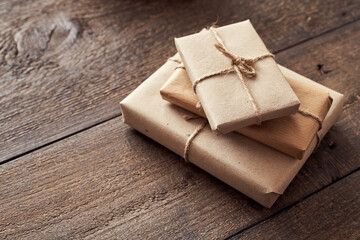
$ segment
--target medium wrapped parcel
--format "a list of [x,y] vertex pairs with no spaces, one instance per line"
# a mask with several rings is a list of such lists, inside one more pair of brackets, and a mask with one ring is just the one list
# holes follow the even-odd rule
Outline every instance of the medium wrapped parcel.
[[[255,125],[238,129],[235,131],[248,137],[258,141],[295,158],[301,159],[315,137],[318,131],[322,127],[322,123],[331,106],[332,100],[328,92],[323,89],[319,88],[295,79],[290,78],[284,75],[298,97],[301,103],[297,113],[264,122],[260,125]],[[207,118],[202,108],[198,103],[199,101],[191,86],[191,83],[184,68],[177,68],[173,74],[160,90],[161,95],[163,99],[201,116]]]

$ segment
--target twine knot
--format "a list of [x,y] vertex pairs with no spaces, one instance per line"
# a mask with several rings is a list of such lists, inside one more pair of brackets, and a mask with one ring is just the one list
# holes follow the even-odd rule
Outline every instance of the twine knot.
[[256,76],[256,71],[254,65],[254,63],[264,58],[265,57],[274,57],[271,53],[255,58],[246,58],[239,56],[236,55],[227,50],[223,44],[219,43],[218,43],[214,45],[217,49],[219,51],[225,56],[231,60],[231,64],[234,68],[236,66],[240,71],[242,74],[248,78],[255,78]]

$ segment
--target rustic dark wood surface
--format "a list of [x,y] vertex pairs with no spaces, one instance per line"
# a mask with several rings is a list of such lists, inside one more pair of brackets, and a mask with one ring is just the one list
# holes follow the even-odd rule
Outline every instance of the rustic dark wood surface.
[[[231,239],[272,239],[276,238],[285,239],[296,239],[300,237],[303,239],[358,239],[360,232],[359,226],[360,218],[359,214],[352,213],[360,208],[360,173],[356,172],[348,177],[341,180],[320,192],[310,197],[294,207],[282,212],[275,216],[236,236]],[[288,219],[294,219],[291,221]]]
[[[0,239],[66,239],[93,238],[97,239],[176,238],[194,239],[259,238],[360,238],[360,206],[359,192],[360,140],[359,136],[360,90],[359,80],[360,66],[360,1],[352,1],[219,1],[104,1],[46,1],[0,1],[0,163]],[[185,164],[181,158],[122,123],[119,102],[134,89],[174,53],[173,38],[195,32],[217,20],[219,25],[250,19],[268,47],[276,54],[278,62],[322,84],[345,94],[344,114],[326,136],[318,151],[314,153],[283,195],[271,209],[265,209],[253,201],[194,166]]]

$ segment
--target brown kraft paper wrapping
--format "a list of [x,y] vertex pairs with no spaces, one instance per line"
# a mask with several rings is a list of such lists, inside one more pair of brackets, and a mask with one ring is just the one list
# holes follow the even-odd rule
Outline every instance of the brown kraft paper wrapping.
[[[233,72],[210,77],[199,83],[196,88],[196,92],[208,119],[212,129],[225,133],[244,127],[258,123],[258,116],[237,74]],[[244,80],[261,113],[261,120],[264,121],[288,115],[296,112],[299,105],[299,100],[283,76],[273,58],[268,57],[255,62],[256,77],[251,79],[247,78],[243,75]],[[187,70],[189,77],[193,84],[197,80],[212,73],[221,71],[232,66],[229,58],[225,56],[214,46],[217,42],[212,31],[204,30],[195,34],[179,38],[175,38],[175,45]],[[230,52],[239,56],[246,58],[255,58],[269,53],[267,49],[250,22],[246,21],[217,28],[216,31]]]
[[[304,154],[303,161],[296,161],[292,158],[263,144],[236,133],[222,134],[215,135],[207,125],[192,142],[189,153],[189,161],[266,207],[271,207],[276,200],[284,191],[303,165],[317,144],[315,138]],[[181,156],[183,155],[184,147],[189,135],[193,133],[203,119],[184,120],[183,115],[191,113],[163,100],[159,93],[160,89],[173,73],[177,63],[168,61],[120,103],[122,110],[124,122]],[[289,77],[318,87],[328,91],[333,99],[333,103],[323,122],[323,127],[319,134],[321,139],[329,129],[336,121],[342,111],[343,101],[343,95],[331,90],[285,68],[281,68],[282,72]]]
[[[302,115],[301,113],[297,112],[298,113],[275,119],[264,122],[260,126],[255,125],[239,129],[235,131],[267,145],[297,159],[301,159],[320,127],[318,121],[311,117]],[[160,90],[161,95],[163,99],[201,116],[206,118],[205,113],[201,107],[197,107],[198,99],[196,95],[193,91],[192,86],[185,69],[181,68],[177,68],[173,74]],[[288,78],[285,74],[285,77],[301,102],[299,109],[311,113],[316,116],[317,115],[322,122],[330,108],[332,100],[327,91],[300,81]]]

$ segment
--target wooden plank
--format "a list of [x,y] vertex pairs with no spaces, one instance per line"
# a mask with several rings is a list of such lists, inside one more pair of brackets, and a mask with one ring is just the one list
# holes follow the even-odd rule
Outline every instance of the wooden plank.
[[320,192],[315,194],[304,201],[298,204],[294,207],[283,212],[245,231],[230,239],[323,239],[360,239],[360,172],[358,171],[343,179]]
[[[145,235],[150,238],[224,238],[235,234],[260,222],[287,207],[352,172],[360,166],[358,148],[360,141],[358,135],[359,123],[360,101],[353,101],[348,103],[340,120],[325,138],[318,151],[312,156],[287,190],[271,210],[265,209],[246,197],[197,168],[191,165],[184,164],[182,159],[140,134],[123,125],[119,118],[110,121],[0,166],[0,238],[113,238],[117,237],[134,238]],[[297,56],[299,61],[304,63],[308,56],[305,52],[315,51],[325,59],[333,55],[328,49],[330,42],[340,52],[347,52],[351,46],[354,56],[360,53],[358,45],[360,22],[357,22],[278,54],[280,60],[293,51],[305,53]],[[313,75],[316,80],[332,87],[343,87],[339,91],[357,92],[359,88],[357,81],[357,71],[352,70],[359,60],[355,59],[352,64],[339,64],[338,73],[332,72],[325,75]],[[350,72],[346,85],[332,85],[342,72]],[[348,54],[342,54],[341,62],[352,60]]]
[[118,102],[165,61],[167,57],[175,52],[172,37],[192,33],[211,23],[219,16],[219,25],[225,24],[251,18],[254,25],[270,49],[277,51],[330,30],[359,19],[360,13],[360,3],[356,1],[329,1],[325,4],[319,0],[297,2],[289,0],[279,1],[275,4],[258,0],[249,2],[229,1],[225,4],[220,1],[186,1],[174,2],[152,1],[144,3],[140,1],[103,1],[99,0],[63,1],[47,0],[43,1],[5,1],[1,3],[0,22],[0,162],[10,159],[86,128],[115,117],[121,114]]

